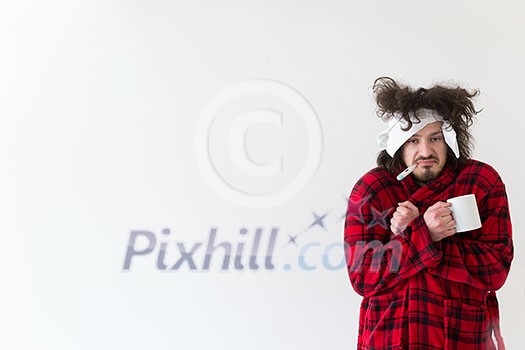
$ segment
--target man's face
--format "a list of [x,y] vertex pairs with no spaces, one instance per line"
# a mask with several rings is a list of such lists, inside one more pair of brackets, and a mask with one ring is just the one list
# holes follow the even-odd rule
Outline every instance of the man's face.
[[407,167],[416,163],[419,164],[411,174],[419,181],[426,182],[435,179],[441,172],[445,165],[447,157],[447,147],[441,130],[442,122],[435,122],[429,124],[406,141],[402,149],[402,159]]

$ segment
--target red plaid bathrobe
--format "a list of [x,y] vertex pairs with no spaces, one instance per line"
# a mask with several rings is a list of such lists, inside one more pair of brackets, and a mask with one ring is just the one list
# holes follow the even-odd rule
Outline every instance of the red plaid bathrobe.
[[[497,349],[492,339],[493,332],[499,349],[505,348],[499,330],[498,304],[494,291],[502,287],[508,274],[513,256],[512,230],[505,187],[498,173],[491,166],[471,159],[464,168],[457,173],[447,166],[436,179],[422,187],[418,186],[411,175],[401,181],[381,168],[374,168],[357,181],[349,199],[344,231],[349,277],[354,290],[364,297],[360,308],[358,350],[402,349],[413,350],[433,350],[444,349],[471,350]],[[475,193],[483,228],[454,235],[434,243],[422,218],[427,208],[439,201],[470,193]],[[419,208],[420,214],[403,233],[395,235],[390,232],[390,219],[398,204],[408,199]]]

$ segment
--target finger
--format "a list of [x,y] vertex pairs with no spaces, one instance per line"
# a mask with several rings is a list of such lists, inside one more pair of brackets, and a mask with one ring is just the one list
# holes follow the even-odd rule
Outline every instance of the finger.
[[396,218],[396,222],[398,222],[398,223],[406,219],[406,216],[401,214],[397,213],[396,217],[394,218]]
[[452,216],[450,215],[445,215],[440,218],[441,222],[442,222],[446,225],[447,225],[452,221],[454,221]]
[[399,232],[399,231],[396,226],[392,225],[390,227],[391,232],[395,233],[393,234],[398,234]]
[[449,229],[445,232],[445,236],[448,236],[446,237],[454,235],[456,232],[456,227],[454,227]]
[[399,206],[396,211],[400,213],[405,216],[410,217],[416,216],[419,214],[419,210],[415,206],[411,205],[413,206]]
[[456,221],[454,220],[449,221],[445,226],[447,227],[447,230],[456,229]]
[[444,217],[451,216],[451,210],[448,208],[442,208],[435,210],[435,215],[438,217]]
[[400,207],[397,208],[396,213],[398,213],[402,215],[407,215],[409,211],[409,209],[405,207],[400,206]]
[[404,205],[404,206],[408,208],[409,210],[418,212],[419,211],[417,207],[412,203],[410,201],[406,201]]
[[429,216],[434,219],[439,220],[441,220],[444,216],[451,215],[450,212],[445,209],[441,208],[443,209],[438,209],[431,211],[427,211]]
[[409,201],[406,201],[398,203],[398,208],[400,207],[405,208],[409,210],[412,210],[417,209],[414,204],[413,204]]
[[428,208],[428,210],[438,210],[442,208],[447,208],[451,206],[451,203],[440,201],[438,202],[435,203],[435,204]]

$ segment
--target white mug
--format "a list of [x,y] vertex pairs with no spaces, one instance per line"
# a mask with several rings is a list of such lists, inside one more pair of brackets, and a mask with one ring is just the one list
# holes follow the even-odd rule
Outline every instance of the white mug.
[[482,226],[480,217],[476,201],[475,194],[468,194],[466,195],[460,196],[448,199],[447,202],[452,204],[450,207],[452,214],[452,216],[456,223],[456,232],[464,232],[480,228]]

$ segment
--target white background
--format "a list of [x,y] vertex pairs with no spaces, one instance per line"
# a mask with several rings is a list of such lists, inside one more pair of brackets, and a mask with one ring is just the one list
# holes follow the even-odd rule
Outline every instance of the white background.
[[[2,1],[0,7],[0,273],[0,349],[355,349],[360,298],[351,287],[344,269],[329,270],[320,263],[322,248],[342,240],[345,199],[357,179],[374,165],[377,148],[374,136],[384,127],[375,115],[370,88],[375,78],[386,74],[417,87],[450,80],[482,90],[476,106],[484,109],[473,129],[478,143],[474,157],[494,165],[506,182],[513,222],[516,256],[507,282],[499,293],[502,329],[508,349],[521,349],[525,307],[523,186],[523,93],[525,46],[520,2],[441,1],[437,2],[407,1],[205,1]],[[209,101],[226,86],[253,79],[273,79],[299,91],[317,112],[324,138],[321,161],[309,184],[287,202],[273,207],[255,208],[230,201],[210,186],[197,162],[194,139],[198,120]],[[129,272],[122,269],[130,230],[148,230],[168,243],[170,265],[177,260],[176,241],[189,246],[206,240],[210,227],[216,227],[221,241],[248,242],[256,227],[264,228],[263,242],[273,226],[280,229],[274,257],[275,270],[220,271],[221,251],[210,271],[190,272],[187,265],[176,272],[160,272],[155,268],[156,253],[135,259]],[[283,129],[258,123],[248,134],[248,152],[262,164],[284,154],[284,169],[297,170],[309,149],[304,147],[304,128],[291,129],[286,112]],[[317,242],[305,260],[318,268],[308,272],[297,267],[298,251],[309,242]],[[325,230],[318,225],[298,235],[298,245],[288,244],[288,236],[304,231],[313,221],[312,212],[325,216]],[[267,96],[257,102],[285,109],[285,103]],[[248,239],[239,235],[241,227],[249,229]],[[160,237],[163,228],[171,228],[171,236]],[[238,102],[245,109],[254,101]],[[283,270],[284,263],[291,263],[291,271]],[[252,181],[251,190],[262,188]],[[281,185],[282,178],[268,184]]]

